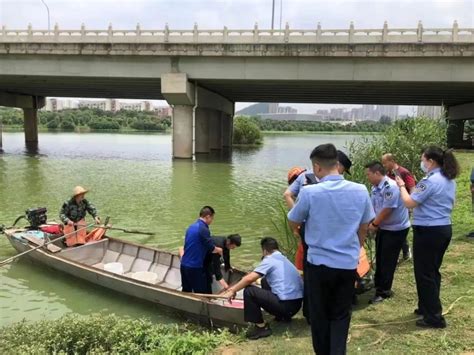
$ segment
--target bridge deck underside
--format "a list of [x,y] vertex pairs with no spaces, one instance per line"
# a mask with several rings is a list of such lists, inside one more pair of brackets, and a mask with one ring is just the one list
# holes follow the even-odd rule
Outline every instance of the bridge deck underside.
[[[296,80],[215,80],[205,79],[197,81],[199,85],[223,96],[234,102],[278,102],[311,103],[372,104],[414,105],[453,105],[474,102],[474,82],[455,82],[451,83],[423,82],[340,81]],[[54,76],[36,76],[2,75],[0,79],[0,91],[50,97],[126,98],[135,99],[164,99],[161,93],[161,83],[159,78],[81,77]]]

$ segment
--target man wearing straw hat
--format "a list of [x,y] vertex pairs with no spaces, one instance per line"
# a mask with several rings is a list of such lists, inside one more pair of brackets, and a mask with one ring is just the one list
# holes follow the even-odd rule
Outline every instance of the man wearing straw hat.
[[[93,217],[96,224],[100,224],[100,219],[97,210],[94,205],[85,199],[85,194],[89,191],[81,186],[77,186],[73,189],[73,193],[71,198],[63,204],[60,213],[60,218],[64,225],[64,234],[72,233],[65,241],[67,246],[73,246],[79,244],[84,244],[90,240],[99,240],[103,235],[106,229],[100,229],[100,236],[97,235],[98,231],[94,229],[89,235],[85,229],[78,230],[82,227],[86,225],[85,218],[87,212]],[[73,233],[76,229],[78,233]]]

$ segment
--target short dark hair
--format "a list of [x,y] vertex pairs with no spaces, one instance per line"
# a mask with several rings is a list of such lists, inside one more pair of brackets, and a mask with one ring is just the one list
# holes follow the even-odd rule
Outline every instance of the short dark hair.
[[310,155],[311,161],[320,165],[325,168],[332,168],[336,166],[338,162],[338,156],[336,147],[332,143],[319,145],[313,149]]
[[263,251],[264,250],[270,253],[276,250],[279,250],[279,246],[277,241],[275,238],[271,237],[265,237],[261,240],[260,244]]
[[203,206],[200,211],[199,216],[203,218],[203,217],[212,216],[215,214],[215,210],[210,206]]
[[368,169],[373,173],[379,172],[382,175],[386,175],[386,170],[380,161],[373,161],[363,166],[367,169]]
[[238,234],[232,234],[228,236],[227,237],[227,241],[228,239],[230,243],[236,245],[238,247],[242,246],[241,245],[241,236]]

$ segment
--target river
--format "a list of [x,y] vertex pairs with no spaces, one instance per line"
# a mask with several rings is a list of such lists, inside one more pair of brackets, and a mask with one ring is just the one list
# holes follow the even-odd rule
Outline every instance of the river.
[[[157,233],[154,237],[117,233],[110,235],[173,251],[182,244],[184,231],[197,217],[198,210],[204,205],[212,205],[216,211],[216,219],[210,230],[216,235],[239,233],[243,239],[243,245],[232,253],[233,265],[246,270],[258,262],[260,253],[258,239],[276,234],[274,223],[280,220],[279,206],[286,183],[287,170],[293,166],[309,166],[309,154],[316,145],[331,142],[344,151],[346,142],[359,137],[350,135],[294,134],[277,134],[265,135],[263,147],[249,149],[235,149],[230,153],[214,153],[208,156],[199,156],[195,162],[171,159],[171,136],[167,134],[40,133],[39,153],[32,155],[24,151],[23,133],[3,133],[4,154],[0,154],[0,224],[9,225],[29,207],[47,206],[49,220],[57,219],[61,204],[70,196],[73,187],[79,184],[91,190],[86,197],[96,205],[102,218],[109,215],[113,224],[119,228],[140,229]],[[61,274],[23,259],[0,269],[0,327],[22,319],[33,320],[55,318],[70,312],[85,314],[102,311],[135,317],[145,316],[160,322],[176,321],[175,317],[153,306]],[[5,238],[0,238],[0,260],[16,254]]]

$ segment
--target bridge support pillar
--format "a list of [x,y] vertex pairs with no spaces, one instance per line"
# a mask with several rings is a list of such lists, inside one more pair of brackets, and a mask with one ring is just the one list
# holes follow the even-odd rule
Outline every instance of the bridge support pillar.
[[[234,103],[220,95],[200,87],[198,83],[189,81],[186,73],[176,72],[163,74],[161,77],[161,91],[164,97],[170,105],[174,105],[173,116],[173,158],[193,158],[193,152],[198,153],[208,153],[212,150],[221,150],[224,144],[231,145],[231,138],[224,138],[223,133],[231,137],[231,131],[227,122],[229,115],[233,115],[234,111]],[[193,109],[195,106],[194,127],[195,138],[193,142]]]
[[193,156],[193,107],[189,105],[174,105],[173,110],[172,123],[173,121],[173,131],[172,135],[173,143],[173,150],[172,152],[173,158],[191,159]]
[[209,123],[209,144],[211,150],[218,150],[222,149],[223,145],[222,124],[222,115],[220,111],[213,110],[209,110],[211,113]]
[[195,153],[210,153],[210,140],[209,142],[210,134],[210,128],[209,121],[212,114],[210,109],[206,109],[198,107],[195,112]]
[[222,126],[223,144],[223,148],[227,148],[232,146],[233,126],[233,117],[230,115],[226,113],[222,113]]
[[[22,108],[24,113],[24,127],[26,148],[29,150],[36,150],[38,146],[38,121],[37,110],[45,105],[45,97],[32,96],[7,92],[0,92],[0,106]],[[2,148],[1,135],[0,132],[0,152]]]
[[24,126],[25,142],[27,146],[33,146],[38,144],[38,110],[35,108],[23,108],[24,118]]

